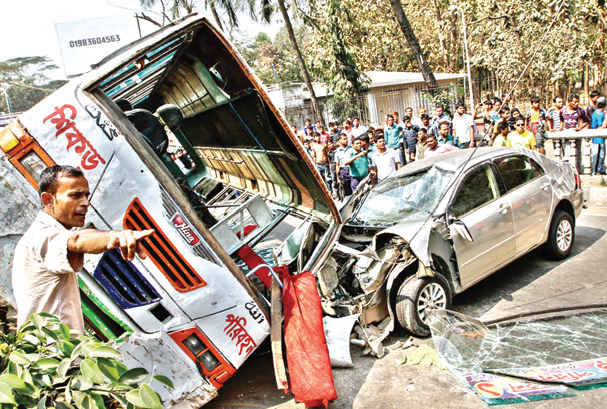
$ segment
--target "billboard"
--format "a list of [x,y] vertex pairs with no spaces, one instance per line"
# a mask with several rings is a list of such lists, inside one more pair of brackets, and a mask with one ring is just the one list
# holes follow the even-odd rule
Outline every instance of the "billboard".
[[54,24],[56,31],[65,73],[68,78],[82,74],[90,70],[90,65],[96,63],[115,50],[140,38],[140,34],[137,21],[134,14],[121,15]]

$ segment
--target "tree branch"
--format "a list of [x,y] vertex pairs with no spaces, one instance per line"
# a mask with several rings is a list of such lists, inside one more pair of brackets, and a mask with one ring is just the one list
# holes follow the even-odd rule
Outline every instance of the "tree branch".
[[468,23],[468,25],[474,25],[488,19],[491,20],[495,20],[502,19],[502,18],[506,20],[510,19],[510,16],[508,15],[503,15],[501,16],[494,17],[490,16],[487,16],[473,22]]

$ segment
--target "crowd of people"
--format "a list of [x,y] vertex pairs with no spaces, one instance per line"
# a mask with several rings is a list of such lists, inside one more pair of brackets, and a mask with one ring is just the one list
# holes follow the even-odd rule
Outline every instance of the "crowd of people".
[[[385,123],[379,127],[365,127],[357,117],[347,118],[342,122],[329,122],[328,130],[320,120],[313,124],[310,120],[306,120],[302,132],[292,125],[292,130],[300,139],[333,196],[340,199],[355,192],[363,179],[370,175],[372,183],[378,183],[409,162],[446,152],[483,146],[504,147],[521,147],[536,150],[544,155],[547,132],[607,128],[605,113],[606,99],[597,91],[591,91],[590,104],[586,109],[579,107],[580,97],[576,93],[569,94],[566,105],[563,97],[558,96],[553,99],[553,105],[546,109],[540,105],[540,97],[531,97],[530,108],[523,113],[517,108],[510,108],[510,95],[488,96],[487,100],[475,106],[475,112],[468,114],[464,103],[457,103],[452,119],[441,105],[436,106],[432,117],[423,106],[415,117],[412,108],[406,108],[402,119],[397,111],[385,116]],[[595,137],[592,141],[592,174],[605,174],[605,138]],[[484,126],[479,130],[481,119]]]

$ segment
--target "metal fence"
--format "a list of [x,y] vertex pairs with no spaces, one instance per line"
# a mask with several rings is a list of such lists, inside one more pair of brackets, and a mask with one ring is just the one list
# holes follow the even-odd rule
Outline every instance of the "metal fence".
[[[433,97],[429,95],[427,87],[421,84],[415,84],[398,87],[380,92],[369,92],[351,99],[343,99],[330,97],[319,100],[321,112],[326,123],[333,122],[341,122],[348,117],[358,117],[363,125],[378,126],[383,126],[386,114],[396,112],[402,117],[406,108],[411,107],[417,117],[419,108],[425,107],[430,115],[437,103],[444,105],[446,111],[452,113],[455,105],[463,96],[463,82],[438,88]],[[290,123],[294,124],[300,128],[306,119],[314,119],[314,114],[309,100],[305,100],[303,107],[286,108],[283,112]]]

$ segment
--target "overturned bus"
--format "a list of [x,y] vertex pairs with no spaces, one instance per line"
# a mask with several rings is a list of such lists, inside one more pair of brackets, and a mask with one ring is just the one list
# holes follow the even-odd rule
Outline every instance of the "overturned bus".
[[[86,227],[102,229],[156,230],[143,244],[148,258],[125,262],[117,251],[87,256],[79,281],[87,331],[103,340],[115,340],[129,363],[171,378],[177,390],[160,392],[167,405],[196,408],[209,401],[270,333],[267,290],[251,277],[242,255],[252,250],[269,266],[288,264],[296,271],[317,271],[327,258],[340,230],[340,216],[325,186],[299,142],[250,69],[228,41],[206,19],[190,16],[121,48],[17,118],[0,132],[0,197],[3,202],[0,212],[0,296],[12,301],[10,275],[13,247],[41,208],[36,190],[40,173],[47,165],[68,164],[81,168],[89,182],[91,193]],[[185,160],[174,157],[176,148]]]

